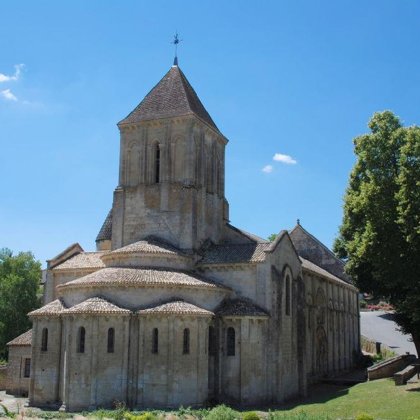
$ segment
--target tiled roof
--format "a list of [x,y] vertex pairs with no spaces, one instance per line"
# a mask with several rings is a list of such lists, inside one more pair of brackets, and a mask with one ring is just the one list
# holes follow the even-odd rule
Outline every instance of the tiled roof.
[[158,254],[179,255],[186,256],[178,249],[170,244],[153,237],[149,237],[144,240],[136,242],[113,251],[109,255],[123,254],[130,253],[139,253],[137,252],[152,254]]
[[171,68],[154,88],[150,91],[139,105],[124,119],[119,124],[135,123],[143,121],[174,117],[194,114],[218,131],[217,127],[203,105],[192,87],[181,70],[178,66],[172,66]]
[[51,316],[58,315],[66,308],[62,300],[61,299],[57,299],[40,308],[29,313],[28,315],[33,317],[34,316]]
[[150,308],[139,310],[137,313],[141,315],[156,314],[169,314],[186,315],[209,316],[213,316],[214,313],[187,302],[181,301],[173,301]]
[[106,240],[111,240],[112,234],[112,208],[108,213],[108,214],[96,238],[96,242]]
[[193,273],[172,270],[141,268],[105,268],[88,275],[61,285],[57,286],[58,289],[75,288],[112,287],[126,286],[137,287],[157,287],[162,286],[177,287],[203,288],[208,289],[227,288],[216,283],[201,277]]
[[32,343],[32,329],[31,329],[26,332],[20,335],[14,339],[7,343],[7,346],[30,346]]
[[60,270],[77,269],[93,269],[97,268],[97,269],[105,267],[105,265],[100,257],[106,252],[101,251],[97,252],[84,252],[76,255],[53,268],[56,271]]
[[347,286],[353,286],[347,282],[335,276],[326,270],[318,266],[310,261],[300,257],[300,259],[302,262],[302,268],[312,272],[319,275],[330,279]]
[[74,306],[63,311],[63,315],[78,314],[111,314],[119,314],[128,315],[132,312],[130,310],[124,309],[102,298],[98,297],[94,297],[86,300],[81,303]]
[[263,317],[267,317],[268,313],[263,309],[258,306],[248,299],[242,298],[237,299],[225,300],[215,313],[222,316],[244,316]]
[[198,263],[204,265],[209,264],[235,264],[240,263],[261,262],[265,260],[265,251],[270,248],[270,242],[265,242],[263,243],[240,244],[224,245],[214,245],[205,250],[202,260]]

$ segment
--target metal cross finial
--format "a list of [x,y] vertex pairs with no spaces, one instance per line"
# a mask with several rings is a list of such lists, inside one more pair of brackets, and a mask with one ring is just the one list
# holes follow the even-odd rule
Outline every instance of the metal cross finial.
[[177,50],[178,44],[184,40],[180,39],[179,38],[177,31],[174,36],[174,38],[172,42],[170,43],[174,44],[175,48],[174,66],[176,66],[178,65]]

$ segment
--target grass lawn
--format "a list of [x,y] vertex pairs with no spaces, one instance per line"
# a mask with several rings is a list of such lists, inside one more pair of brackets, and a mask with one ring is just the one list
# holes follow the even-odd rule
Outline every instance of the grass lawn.
[[280,414],[295,414],[303,412],[310,416],[321,416],[328,417],[332,419],[352,419],[362,412],[370,415],[375,419],[387,420],[408,419],[420,419],[420,383],[403,386],[395,386],[393,380],[389,379],[382,379],[373,381],[359,384],[349,388],[345,388],[332,385],[320,385],[312,388],[311,394],[304,402],[300,401],[295,405],[290,405],[284,410],[276,411]]
[[117,410],[99,410],[94,412],[78,414],[74,413],[61,413],[30,408],[26,408],[20,414],[27,418],[56,418],[99,419],[103,418],[137,420],[192,420],[196,419],[221,420],[254,420],[258,419],[277,420],[317,420],[356,419],[361,413],[369,415],[375,420],[420,420],[420,383],[396,387],[392,379],[382,379],[360,384],[350,387],[322,384],[310,388],[310,395],[304,400],[289,403],[281,408],[261,409],[255,408],[257,415],[233,410],[227,407],[219,406],[213,409],[206,409],[196,410],[187,408],[176,411],[154,411],[145,416],[138,412],[129,412],[121,408]]

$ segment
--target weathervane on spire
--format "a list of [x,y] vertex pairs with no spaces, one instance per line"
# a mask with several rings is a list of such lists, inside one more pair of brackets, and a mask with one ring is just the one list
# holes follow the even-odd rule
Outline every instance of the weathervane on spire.
[[177,48],[179,43],[183,41],[181,38],[180,40],[177,32],[176,30],[173,41],[170,43],[174,44],[175,48],[175,51],[174,64],[172,65],[176,66],[178,65]]

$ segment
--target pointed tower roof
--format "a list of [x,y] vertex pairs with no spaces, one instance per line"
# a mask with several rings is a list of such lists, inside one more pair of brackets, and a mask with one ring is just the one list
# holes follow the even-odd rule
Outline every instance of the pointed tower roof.
[[190,84],[178,65],[173,65],[171,68],[154,88],[150,91],[139,105],[124,119],[117,125],[122,125],[144,121],[188,115],[195,115],[214,129],[219,131],[216,125],[204,107],[193,88]]

